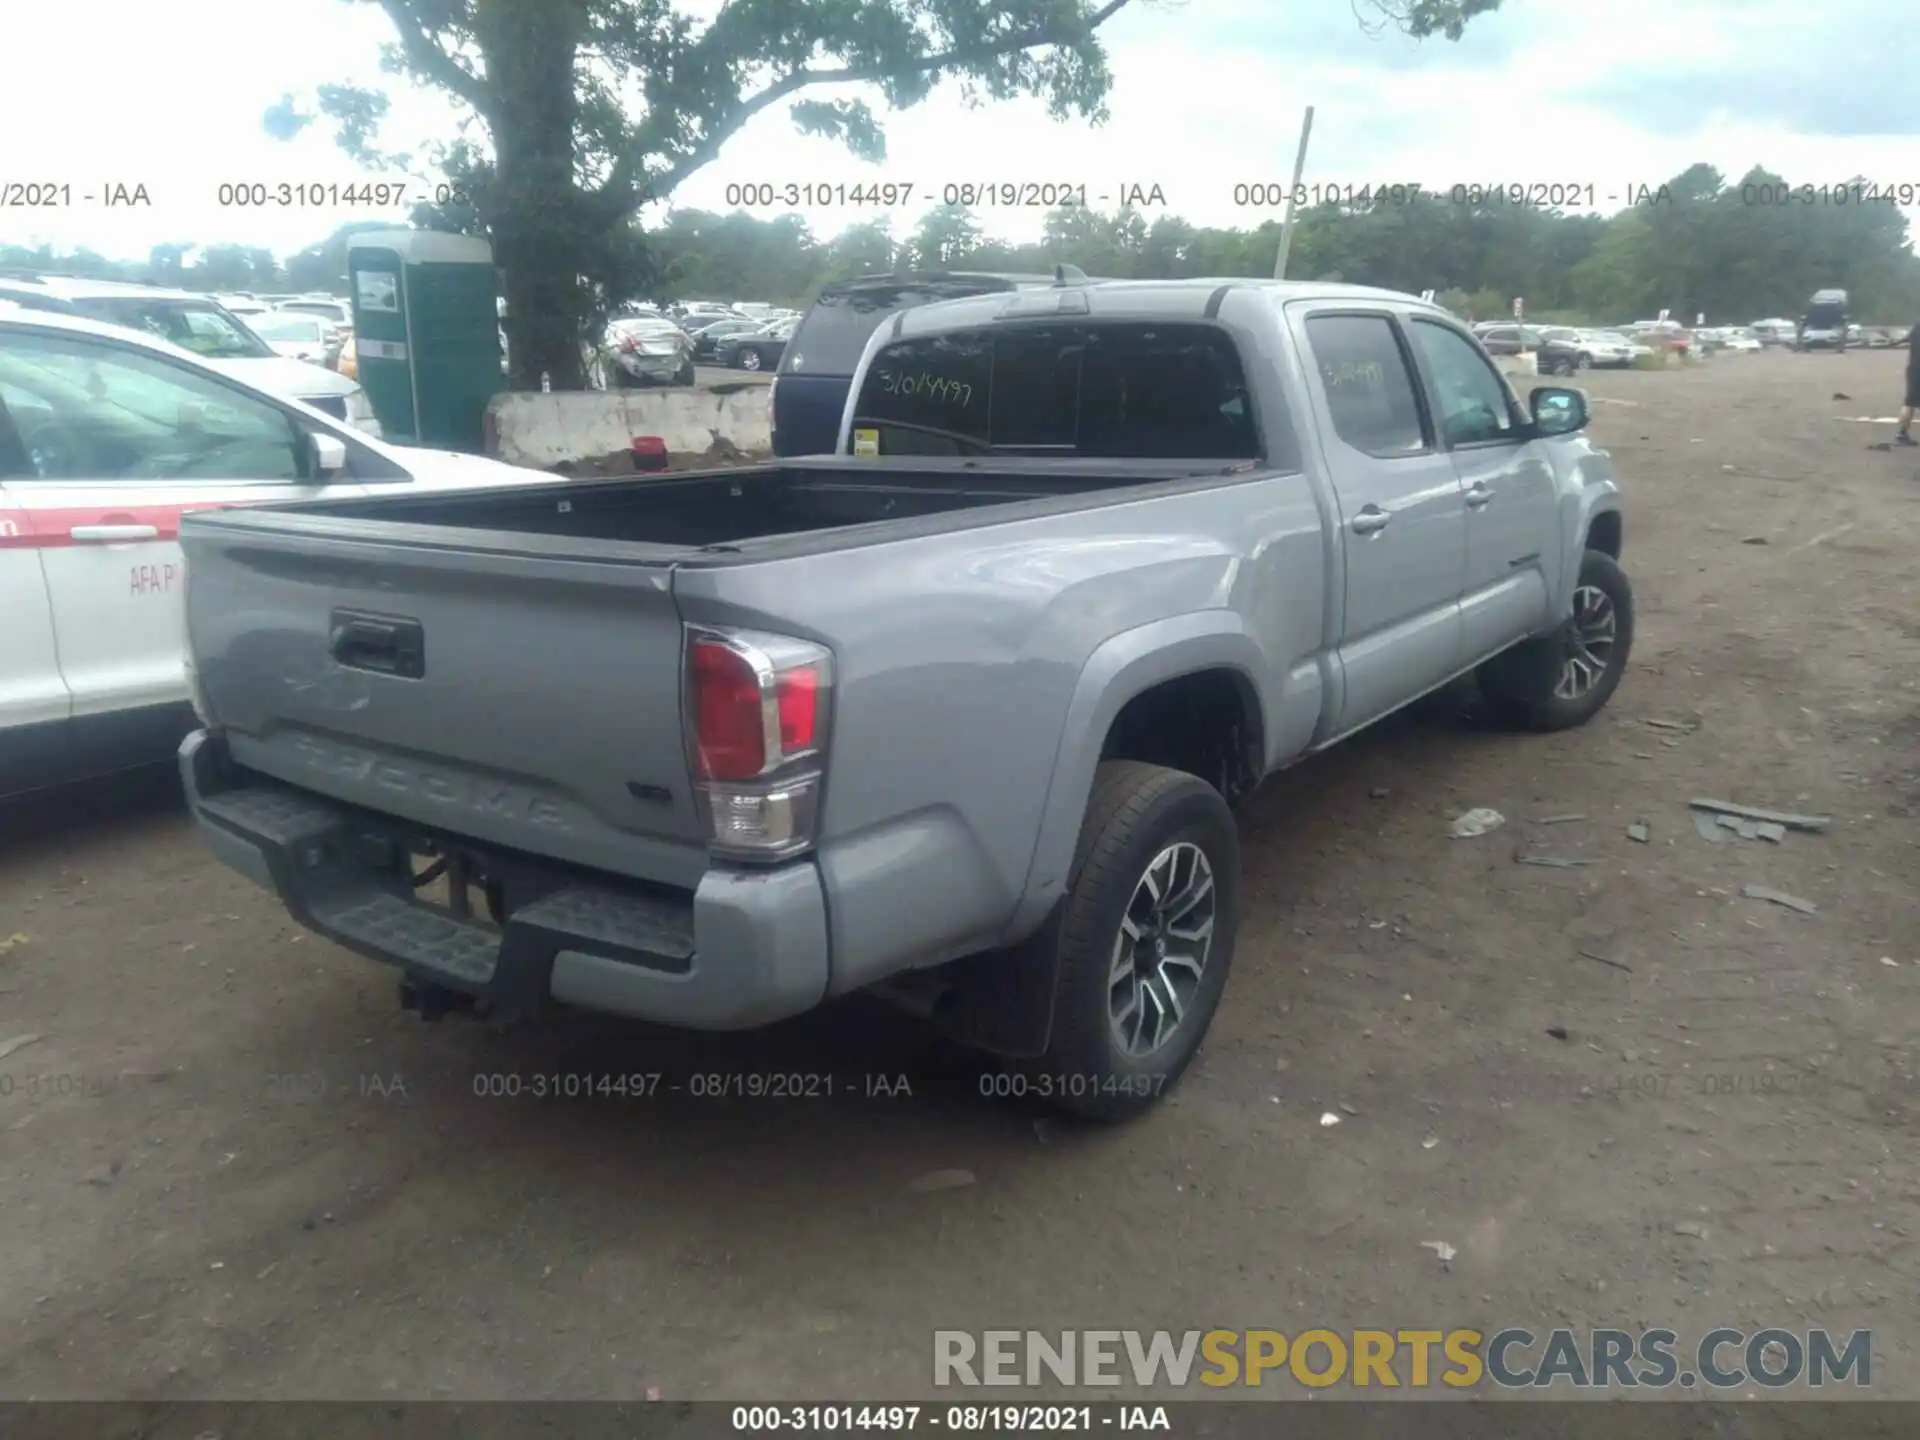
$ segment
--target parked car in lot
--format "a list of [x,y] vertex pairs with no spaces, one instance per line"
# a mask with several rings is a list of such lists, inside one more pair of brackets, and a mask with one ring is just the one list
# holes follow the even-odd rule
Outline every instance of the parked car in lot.
[[1538,351],[1546,339],[1538,327],[1509,324],[1493,324],[1478,333],[1478,338],[1490,355],[1507,356],[1520,354],[1523,350]]
[[[1633,593],[1621,566],[1620,493],[1608,454],[1585,441],[1582,392],[1542,385],[1523,404],[1472,337],[1435,305],[1364,287],[1197,278],[1099,284],[922,305],[874,332],[854,366],[838,454],[715,471],[446,497],[352,499],[186,518],[187,619],[202,727],[180,751],[190,807],[213,854],[280,896],[299,923],[397,971],[404,1003],[430,1017],[473,1004],[504,1020],[570,1006],[709,1031],[764,1026],[856,990],[892,997],[1030,1077],[1024,1092],[1100,1120],[1138,1113],[1166,1094],[1198,1051],[1228,983],[1243,906],[1234,803],[1268,776],[1473,671],[1500,714],[1539,731],[1579,727],[1608,703],[1632,648]],[[430,904],[421,887],[444,877],[447,903]]]
[[607,330],[607,349],[613,363],[613,379],[622,387],[665,384],[688,385],[695,383],[694,340],[671,321],[660,318],[616,319]]
[[186,575],[177,529],[186,512],[272,501],[522,484],[550,477],[474,457],[382,444],[306,404],[138,330],[0,303],[0,611],[6,630],[0,649],[0,796],[167,759],[192,723],[184,661],[181,597]]
[[284,357],[330,366],[336,365],[345,344],[342,333],[319,316],[301,312],[286,311],[270,312],[250,316],[245,322],[250,330],[266,342],[275,353]]
[[918,305],[966,296],[1052,289],[1063,283],[1086,283],[1087,277],[1077,267],[1059,266],[1050,274],[938,271],[869,275],[826,285],[800,321],[783,355],[771,397],[773,453],[779,457],[833,452],[854,369],[869,338],[891,317]]
[[357,381],[322,367],[280,356],[242,321],[205,296],[182,291],[63,276],[40,275],[31,277],[0,277],[0,297],[38,311],[78,316],[123,325],[175,343],[238,379],[313,406],[374,436],[381,434],[371,403]]
[[796,321],[780,320],[746,333],[731,334],[716,340],[712,352],[715,365],[755,372],[775,370],[779,365],[786,346],[795,332]]
[[350,302],[343,300],[331,299],[300,298],[283,302],[274,307],[277,312],[315,315],[335,326],[346,328],[353,324]]
[[1810,300],[1808,310],[1797,329],[1795,348],[1800,351],[1825,350],[1844,352],[1850,342],[1852,328],[1847,317],[1847,291],[1835,288],[1816,291]]
[[706,322],[693,332],[695,358],[702,363],[716,363],[716,348],[722,340],[757,333],[765,327],[759,322],[737,316]]

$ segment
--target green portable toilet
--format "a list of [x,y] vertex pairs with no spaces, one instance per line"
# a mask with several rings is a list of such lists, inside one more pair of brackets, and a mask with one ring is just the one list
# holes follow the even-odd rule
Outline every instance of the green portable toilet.
[[361,232],[349,238],[347,255],[358,377],[390,442],[478,453],[482,452],[487,402],[503,388],[494,262],[490,243],[484,239],[430,231],[399,229]]

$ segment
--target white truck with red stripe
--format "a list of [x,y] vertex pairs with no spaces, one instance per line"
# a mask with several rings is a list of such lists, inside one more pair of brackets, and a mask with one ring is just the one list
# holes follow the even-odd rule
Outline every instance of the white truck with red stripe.
[[186,565],[177,540],[180,516],[194,510],[309,498],[522,484],[552,477],[472,456],[386,445],[300,401],[286,398],[170,343],[121,326],[0,304],[0,796],[168,759],[193,722],[186,674],[182,598]]

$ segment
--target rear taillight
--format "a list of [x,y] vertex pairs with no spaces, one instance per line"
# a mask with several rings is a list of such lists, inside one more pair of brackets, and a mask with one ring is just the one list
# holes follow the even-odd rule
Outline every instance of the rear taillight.
[[710,845],[716,854],[737,859],[779,860],[799,854],[813,845],[828,732],[832,686],[831,652],[811,642],[756,632],[689,627],[686,666],[688,756]]

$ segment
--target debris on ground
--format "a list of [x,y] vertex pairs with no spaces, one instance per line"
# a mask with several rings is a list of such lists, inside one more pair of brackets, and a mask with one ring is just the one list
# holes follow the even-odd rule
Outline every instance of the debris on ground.
[[1329,1111],[1323,1113],[1319,1121],[1321,1127],[1333,1127],[1342,1123],[1339,1114]]
[[943,1169],[929,1172],[916,1178],[908,1187],[915,1193],[933,1193],[966,1187],[976,1183],[976,1176],[970,1171],[963,1169]]
[[1586,859],[1547,855],[1515,855],[1515,863],[1525,865],[1550,868],[1578,868],[1596,863]]
[[1436,1137],[1429,1137],[1422,1141],[1422,1148],[1426,1150],[1430,1150],[1437,1147],[1441,1141]]
[[25,1048],[45,1038],[42,1033],[30,1033],[13,1037],[0,1043],[0,1059],[4,1059]]
[[1793,895],[1764,886],[1748,884],[1741,888],[1741,896],[1770,902],[1809,915],[1817,913],[1817,907],[1814,903]]
[[1672,1225],[1672,1232],[1677,1235],[1704,1240],[1708,1238],[1708,1231],[1704,1226],[1695,1222],[1683,1221]]
[[26,933],[17,932],[0,940],[0,954],[5,954],[20,946],[27,944],[30,938]]
[[1766,536],[1756,536],[1744,537],[1741,543],[1745,545],[1756,546],[1767,546],[1770,542]]
[[1834,391],[1831,399],[1838,401],[1843,400],[1849,400],[1853,397],[1844,392]]
[[1452,820],[1449,833],[1455,838],[1473,838],[1489,833],[1505,824],[1504,814],[1489,808],[1473,808]]
[[1791,829],[1807,831],[1822,831],[1832,823],[1830,817],[1781,812],[1747,806],[1715,799],[1695,798],[1688,802],[1691,808],[1763,823],[1776,824]]
[[1588,818],[1586,814],[1577,812],[1542,817],[1537,823],[1543,825],[1554,825],[1584,821]]
[[1648,823],[1643,820],[1637,820],[1626,827],[1626,833],[1631,840],[1644,844],[1650,842],[1650,829]]
[[1696,724],[1650,717],[1645,717],[1642,722],[1647,726],[1658,729],[1687,733],[1691,733],[1698,728]]
[[1450,1269],[1450,1262],[1458,1253],[1455,1248],[1447,1242],[1439,1240],[1421,1242],[1421,1247],[1433,1250],[1442,1265]]
[[1583,949],[1576,952],[1579,957],[1588,959],[1632,974],[1630,966],[1623,962]]
[[1892,967],[1898,967],[1899,962],[1891,956],[1883,956],[1878,960],[1881,965]]
[[1546,1032],[1549,1036],[1558,1040],[1565,1041],[1570,1038],[1570,1033],[1566,1027],[1557,1025],[1547,1027]]
[[1347,1115],[1353,1117],[1358,1117],[1359,1111],[1353,1106],[1346,1102],[1340,1102],[1338,1108]]
[[1734,833],[1721,825],[1718,818],[1710,812],[1694,810],[1692,814],[1696,829],[1702,838],[1714,843],[1722,843]]

